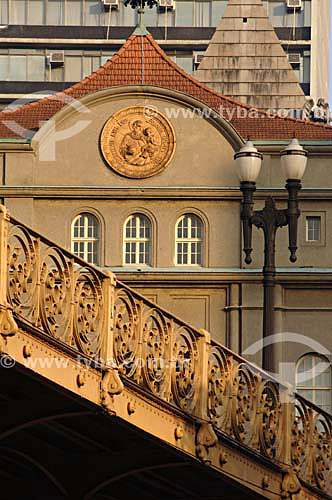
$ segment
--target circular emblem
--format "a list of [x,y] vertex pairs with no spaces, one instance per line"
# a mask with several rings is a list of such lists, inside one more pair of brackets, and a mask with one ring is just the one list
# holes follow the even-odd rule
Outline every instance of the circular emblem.
[[165,116],[164,116],[153,106],[134,106],[119,111],[112,115],[106,123],[102,131],[101,138],[101,150],[106,161],[112,169],[125,176],[133,178],[144,178],[152,176],[162,171],[170,161],[175,151],[175,136],[173,128]]

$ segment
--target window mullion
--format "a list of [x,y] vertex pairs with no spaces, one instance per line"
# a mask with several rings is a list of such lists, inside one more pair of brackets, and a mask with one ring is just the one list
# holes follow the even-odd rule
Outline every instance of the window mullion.
[[187,245],[188,253],[187,262],[190,266],[192,264],[191,247],[191,217],[189,216],[187,217],[188,225],[188,234]]
[[87,262],[88,258],[88,243],[85,239],[84,242],[84,251],[83,256],[84,260],[86,260]]
[[84,216],[84,238],[88,238],[88,216]]
[[188,252],[188,264],[192,265],[192,254],[191,249],[192,251],[191,242],[189,239],[187,244]]

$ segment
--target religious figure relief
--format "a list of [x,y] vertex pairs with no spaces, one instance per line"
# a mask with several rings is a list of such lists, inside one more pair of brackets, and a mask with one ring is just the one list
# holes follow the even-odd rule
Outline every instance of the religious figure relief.
[[303,107],[303,114],[302,116],[304,120],[309,120],[311,112],[314,106],[314,100],[311,98],[306,97],[305,103]]
[[316,106],[312,98],[306,98],[305,105],[304,103],[302,114],[303,119],[321,123],[325,123],[329,124],[331,120],[331,114],[329,108],[329,104],[322,98],[318,98]]
[[135,120],[131,125],[130,123],[131,132],[125,135],[122,141],[120,150],[121,154],[126,161],[131,164],[140,166],[145,165],[153,159],[157,149],[161,144],[160,136],[154,127],[150,126],[144,128],[144,123],[140,120]]
[[161,113],[157,111],[151,116],[146,116],[144,106],[136,106],[116,112],[106,123],[102,132],[101,139],[101,149],[106,162],[117,172],[128,177],[137,178],[145,178],[156,174],[163,170],[170,161],[174,153],[175,147],[175,138],[173,128],[166,118]]
[[313,121],[319,121],[324,123],[328,123],[330,120],[329,108],[329,104],[323,98],[319,98],[317,101],[316,109],[314,109],[314,118],[317,119]]
[[152,127],[146,127],[144,130],[144,136],[147,144],[146,149],[147,154],[152,158],[155,154],[158,148],[161,144],[161,141],[158,132]]

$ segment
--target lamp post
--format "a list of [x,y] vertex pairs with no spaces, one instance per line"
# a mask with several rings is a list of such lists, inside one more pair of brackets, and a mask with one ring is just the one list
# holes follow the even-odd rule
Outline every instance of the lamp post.
[[[275,262],[275,241],[277,229],[283,226],[288,226],[290,261],[296,262],[297,238],[297,223],[300,212],[298,204],[298,193],[301,188],[301,181],[306,167],[307,153],[298,142],[297,139],[293,139],[289,145],[281,152],[281,165],[286,181],[286,188],[288,192],[288,209],[276,209],[274,198],[268,197],[265,201],[265,207],[261,210],[254,210],[254,202],[253,195],[256,189],[256,181],[261,168],[262,156],[249,140],[234,157],[240,181],[240,188],[243,194],[243,200],[241,204],[241,221],[242,219],[245,260],[247,264],[251,264],[252,240],[252,225],[264,231],[264,255],[263,278],[264,295],[263,310],[263,341],[274,333],[274,294],[276,269]],[[263,369],[270,371],[274,371],[273,346],[263,346]]]

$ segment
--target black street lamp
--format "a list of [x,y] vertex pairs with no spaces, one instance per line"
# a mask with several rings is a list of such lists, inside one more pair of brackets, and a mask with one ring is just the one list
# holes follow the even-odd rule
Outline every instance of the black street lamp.
[[[249,140],[234,157],[238,170],[240,182],[240,188],[243,194],[243,200],[241,204],[241,217],[243,229],[245,260],[247,264],[251,264],[252,240],[252,225],[264,230],[264,256],[263,277],[264,295],[263,318],[263,340],[274,333],[274,294],[276,269],[275,262],[275,241],[277,228],[288,225],[290,259],[291,263],[296,261],[297,240],[297,221],[300,214],[298,203],[298,193],[301,188],[301,181],[306,167],[307,153],[298,142],[297,139],[293,139],[289,145],[281,152],[281,164],[286,180],[286,188],[288,192],[288,209],[276,209],[274,198],[268,197],[265,201],[265,207],[261,210],[254,210],[253,194],[256,189],[256,181],[261,168],[262,156]],[[273,345],[263,347],[263,369],[270,371],[275,370],[273,355]]]

